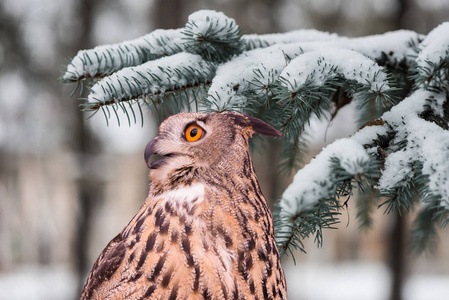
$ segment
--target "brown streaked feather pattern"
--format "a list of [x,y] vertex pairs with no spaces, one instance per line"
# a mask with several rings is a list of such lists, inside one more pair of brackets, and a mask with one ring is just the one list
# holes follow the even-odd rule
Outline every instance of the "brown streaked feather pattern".
[[[274,238],[273,224],[270,210],[261,192],[253,167],[248,147],[248,139],[254,131],[245,115],[229,113],[205,115],[192,113],[176,115],[164,121],[160,128],[160,134],[151,146],[158,147],[154,152],[167,156],[164,162],[150,171],[150,193],[141,209],[119,235],[110,242],[95,263],[82,292],[82,299],[287,299],[286,284]],[[200,120],[207,133],[198,144],[181,146],[176,133],[183,132],[183,123]]]

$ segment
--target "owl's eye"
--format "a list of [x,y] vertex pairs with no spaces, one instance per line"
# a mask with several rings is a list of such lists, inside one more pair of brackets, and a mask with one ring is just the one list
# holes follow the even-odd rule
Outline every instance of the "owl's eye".
[[202,137],[203,133],[203,129],[199,126],[195,124],[192,124],[188,126],[185,132],[185,136],[187,141],[189,142],[193,142],[198,140]]

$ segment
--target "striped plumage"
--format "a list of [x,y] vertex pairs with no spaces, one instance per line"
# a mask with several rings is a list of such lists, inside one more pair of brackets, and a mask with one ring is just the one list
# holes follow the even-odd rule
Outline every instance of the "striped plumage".
[[[148,144],[145,155],[150,168],[150,189],[148,197],[139,211],[126,227],[107,245],[93,266],[83,290],[81,299],[286,299],[286,284],[274,238],[273,223],[270,210],[261,192],[253,167],[248,146],[248,140],[254,132],[274,136],[281,135],[278,131],[258,119],[241,114],[226,112],[210,114],[183,113],[172,116],[160,125],[160,134]],[[150,164],[147,159],[155,152],[165,158]],[[188,142],[186,134],[197,135],[198,141]]]

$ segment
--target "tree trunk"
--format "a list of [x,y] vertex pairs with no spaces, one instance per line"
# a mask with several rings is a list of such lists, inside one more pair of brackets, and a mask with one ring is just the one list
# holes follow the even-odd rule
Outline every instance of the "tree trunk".
[[398,7],[396,16],[394,17],[393,22],[393,27],[395,27],[395,29],[407,29],[408,26],[407,21],[408,21],[406,15],[409,11],[411,5],[410,0],[397,0]]
[[[402,291],[405,278],[406,264],[405,239],[406,221],[405,215],[400,216],[399,212],[393,212],[393,226],[390,237],[390,246],[389,251],[390,255],[390,259],[389,263],[392,274],[392,282],[390,300],[402,300],[403,298]],[[406,16],[411,6],[411,0],[397,0],[398,7],[396,16],[394,18],[393,23],[394,29],[407,29],[407,20]]]
[[174,29],[179,28],[184,26],[187,20],[183,20],[182,12],[185,5],[183,0],[172,0],[168,1],[164,0],[155,0],[154,3],[152,15],[154,21],[153,26],[158,29]]
[[[104,196],[102,184],[94,177],[92,173],[81,171],[81,177],[77,182],[77,188],[79,207],[79,214],[76,225],[73,243],[74,259],[74,265],[78,278],[78,293],[74,296],[78,300],[85,280],[85,276],[92,264],[88,255],[90,230],[93,217],[93,212],[96,205]],[[72,107],[75,117],[72,124],[73,130],[72,141],[71,141],[74,153],[79,159],[79,170],[85,170],[86,159],[94,153],[98,153],[98,142],[89,129],[85,121],[85,116],[80,110],[77,101],[72,101]],[[93,16],[94,7],[100,3],[99,1],[82,0],[78,2],[78,16],[80,20],[81,28],[81,33],[78,39],[74,41],[73,46],[75,52],[79,49],[87,49],[92,47],[91,37]]]
[[402,216],[397,212],[392,213],[393,221],[393,225],[392,230],[390,234],[389,241],[389,263],[392,274],[392,284],[391,289],[390,300],[403,300],[402,290],[406,265],[405,240],[405,226],[406,218],[403,214]]

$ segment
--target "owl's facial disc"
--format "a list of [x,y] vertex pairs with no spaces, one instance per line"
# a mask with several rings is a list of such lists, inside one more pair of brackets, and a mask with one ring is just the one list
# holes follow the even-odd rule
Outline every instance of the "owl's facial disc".
[[[197,144],[206,135],[206,131],[204,122],[200,120],[193,120],[185,125],[179,124],[175,124],[169,127],[170,131],[164,128],[160,131],[160,135],[151,140],[146,146],[144,155],[147,166],[151,169],[158,169],[165,165],[170,161],[173,162],[177,161],[175,157],[186,157],[190,157],[193,155],[190,151],[191,147]],[[151,162],[150,159],[153,153],[163,157],[161,159]],[[173,132],[177,132],[177,134],[173,134]]]

